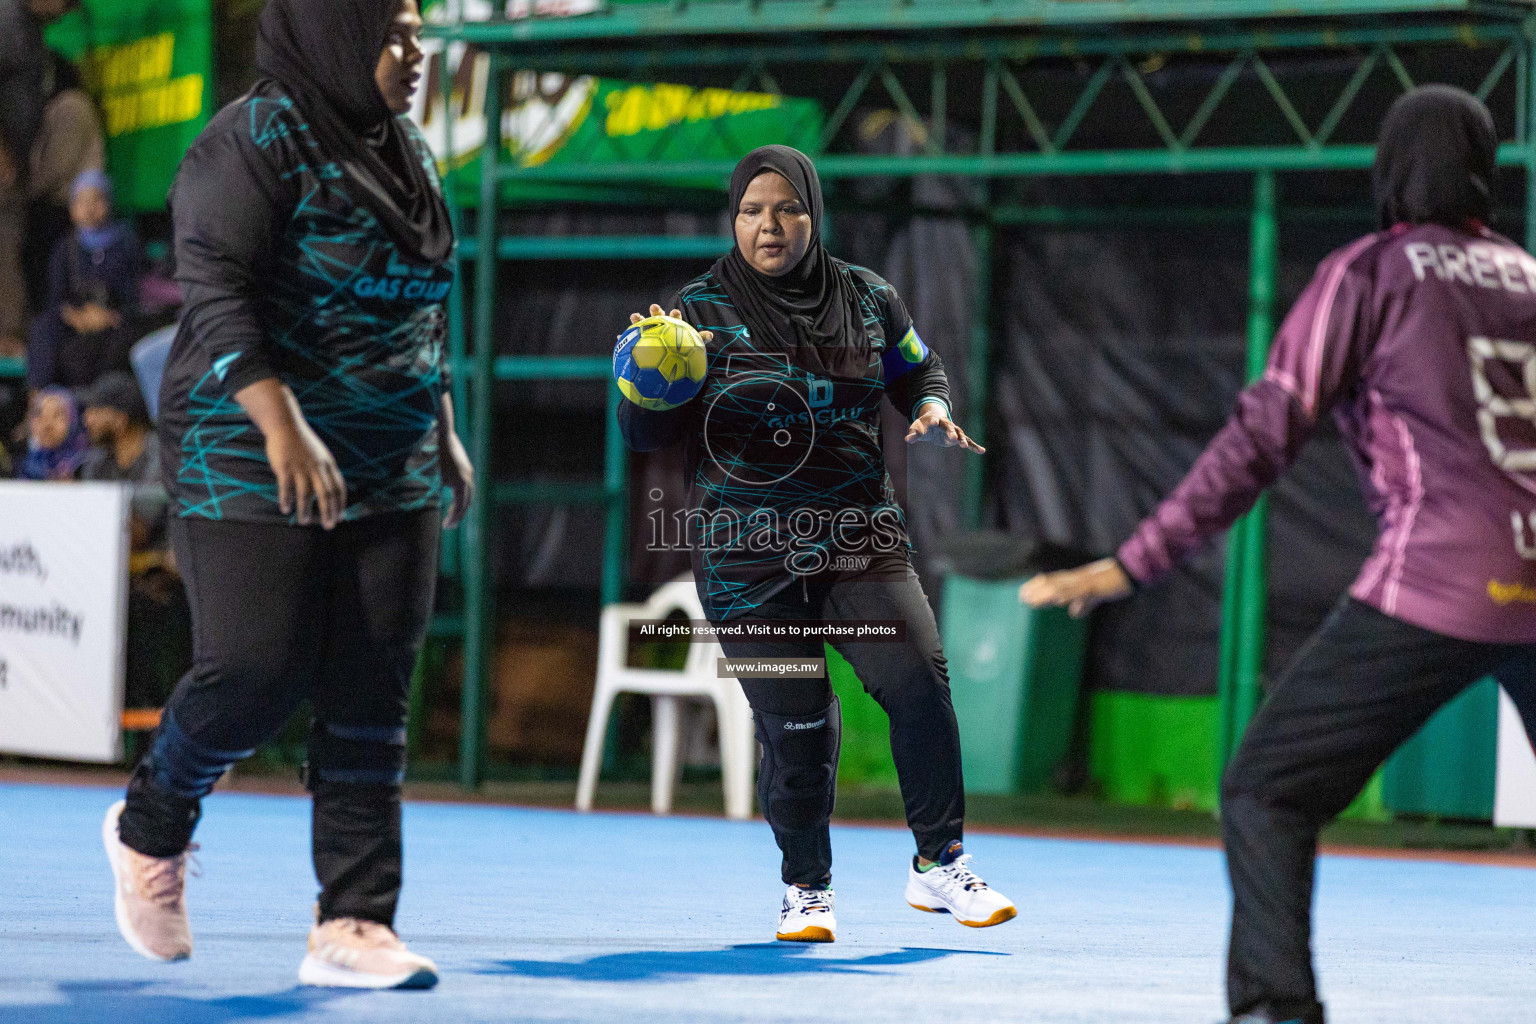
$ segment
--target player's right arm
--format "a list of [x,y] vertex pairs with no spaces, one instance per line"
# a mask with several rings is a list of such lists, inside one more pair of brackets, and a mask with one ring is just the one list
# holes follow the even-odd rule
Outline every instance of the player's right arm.
[[[644,452],[660,450],[678,442],[682,438],[687,405],[664,411],[647,410],[629,401],[620,400],[617,414],[622,436],[631,451]],[[632,313],[630,319],[631,326],[650,316],[663,315],[663,308],[658,304],[652,303],[648,314]],[[668,315],[678,319],[686,319],[681,308],[673,308]],[[700,337],[707,343],[714,335],[709,330],[700,330]]]
[[1278,331],[1264,377],[1240,392],[1234,412],[1176,488],[1137,528],[1114,556],[1068,571],[1037,575],[1020,588],[1020,599],[1034,606],[1066,606],[1073,615],[1083,615],[1102,602],[1128,596],[1138,585],[1155,583],[1171,573],[1182,560],[1233,524],[1295,459],[1325,413],[1356,381],[1373,333],[1366,277],[1351,265],[1375,238],[1370,236],[1324,260]]
[[176,277],[184,296],[183,330],[205,351],[215,375],[264,435],[267,459],[275,477],[280,510],[308,525],[313,505],[324,528],[334,527],[346,505],[346,486],[329,450],[308,425],[291,390],[281,382],[269,358],[268,343],[257,314],[256,299],[279,227],[292,213],[298,199],[284,159],[289,150],[279,142],[257,143],[248,131],[238,126],[206,135],[191,148],[178,171],[170,199],[175,231]]

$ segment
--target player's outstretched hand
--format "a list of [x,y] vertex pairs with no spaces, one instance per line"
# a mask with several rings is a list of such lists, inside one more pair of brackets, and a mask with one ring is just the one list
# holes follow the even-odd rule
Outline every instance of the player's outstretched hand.
[[946,447],[960,447],[979,454],[984,453],[986,449],[970,439],[958,425],[952,422],[946,414],[942,405],[930,401],[920,409],[918,415],[909,428],[905,441],[910,444],[921,442],[940,444]]
[[[631,325],[635,324],[648,317],[663,315],[663,310],[659,304],[651,303],[649,314],[631,313],[630,318]],[[713,335],[711,331],[705,330],[699,330],[700,337],[706,342],[712,340]],[[677,319],[683,319],[681,310],[675,309],[665,314]]]
[[1074,618],[1081,618],[1101,603],[1124,598],[1133,592],[1133,583],[1115,558],[1105,558],[1073,569],[1036,575],[1022,585],[1019,592],[1019,600],[1035,608],[1065,606]]

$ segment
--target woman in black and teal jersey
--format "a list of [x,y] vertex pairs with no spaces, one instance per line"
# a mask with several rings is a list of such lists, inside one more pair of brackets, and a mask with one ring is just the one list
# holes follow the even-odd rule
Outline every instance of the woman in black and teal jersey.
[[257,57],[261,81],[214,117],[187,153],[171,192],[177,274],[187,306],[165,373],[160,399],[162,458],[173,508],[172,541],[194,614],[195,665],[170,697],[150,749],[102,830],[117,882],[118,927],[135,950],[158,960],[183,959],[193,948],[183,898],[187,851],[203,797],[228,767],[275,734],[304,697],[314,706],[305,781],[313,796],[314,862],[321,889],[301,982],[352,987],[427,986],[437,981],[432,962],[407,950],[391,929],[401,881],[400,784],[403,776],[409,679],[432,606],[444,486],[451,490],[450,526],[468,506],[473,472],[455,433],[443,367],[444,299],[451,285],[452,232],[431,152],[404,114],[421,71],[416,0],[271,0],[261,18]]
[[[786,146],[767,146],[745,156],[729,183],[736,246],[673,299],[672,314],[700,328],[708,347],[708,376],[697,398],[665,413],[622,402],[618,418],[630,448],[645,452],[678,443],[685,445],[689,536],[695,578],[707,614],[714,622],[778,620],[903,621],[906,635],[900,642],[832,641],[891,719],[891,741],[909,823],[917,843],[905,896],[917,909],[947,912],[971,927],[1001,923],[1016,915],[1013,905],[974,874],[962,846],[964,802],[958,732],[936,622],[910,563],[904,517],[886,472],[880,437],[880,404],[887,399],[912,422],[905,438],[983,451],[953,422],[940,358],[925,346],[895,290],[875,273],[833,258],[820,243],[823,200],[816,171],[807,156]],[[776,937],[790,941],[830,941],[835,937],[829,829],[840,735],[840,706],[826,678],[739,677],[753,711],[763,754],[759,779],[760,802],[783,854],[784,897]],[[821,658],[822,640],[723,639],[730,658]]]

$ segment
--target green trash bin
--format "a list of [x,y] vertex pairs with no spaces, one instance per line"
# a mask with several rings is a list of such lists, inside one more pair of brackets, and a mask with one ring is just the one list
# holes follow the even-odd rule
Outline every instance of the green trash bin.
[[948,664],[954,708],[959,725],[966,790],[978,794],[1032,793],[1046,788],[1069,747],[1076,717],[1086,636],[1086,620],[1074,620],[1062,609],[1032,610],[1018,601],[1018,590],[1028,574],[1001,579],[978,579],[952,573],[944,583],[941,631]]
[[889,721],[884,711],[865,690],[863,684],[850,664],[830,645],[825,645],[829,681],[840,702],[843,727],[837,777],[839,786],[844,789],[898,789],[899,783],[889,742]]

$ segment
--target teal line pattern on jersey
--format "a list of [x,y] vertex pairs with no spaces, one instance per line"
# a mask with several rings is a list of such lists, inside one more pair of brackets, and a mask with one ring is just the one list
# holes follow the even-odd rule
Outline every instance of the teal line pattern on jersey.
[[[297,203],[285,235],[279,239],[278,262],[257,301],[274,365],[294,392],[307,421],[332,452],[348,486],[347,520],[380,511],[415,511],[437,504],[441,488],[436,431],[442,376],[444,317],[440,303],[423,303],[402,317],[396,304],[359,301],[371,297],[358,283],[387,258],[390,271],[410,272],[396,260],[372,213],[360,204],[344,203],[345,215],[323,203],[322,190],[344,193],[335,163],[315,161],[288,171],[314,183]],[[253,423],[220,384],[237,354],[222,357],[191,391],[177,479],[181,515],[222,519],[230,503],[256,501],[276,510],[276,486],[236,477],[240,463],[265,465],[264,443]],[[263,148],[306,132],[301,144],[316,151],[290,100],[257,96],[249,101],[252,139]],[[266,480],[270,473],[249,474]]]
[[240,356],[242,352],[236,351],[225,355],[214,361],[212,365],[213,371],[221,383],[226,379],[228,369]]
[[[749,459],[728,444],[704,442],[691,482],[704,496],[697,540],[705,585],[717,612],[728,619],[761,606],[748,595],[757,582],[730,578],[729,569],[767,569],[796,549],[805,560],[838,553],[834,536],[796,544],[787,530],[785,510],[835,511],[853,506],[887,515],[905,539],[905,517],[890,486],[883,459],[878,428],[878,407],[884,396],[884,373],[874,370],[859,383],[836,382],[836,388],[866,388],[861,408],[875,410],[868,420],[855,415],[832,421],[821,430],[814,416],[808,417],[813,434],[805,443],[816,446],[816,472],[798,472],[799,444],[784,445],[782,460],[764,459],[774,447],[758,445]],[[704,416],[729,422],[763,421],[767,408],[787,409],[805,407],[813,375],[790,364],[785,354],[757,349],[746,326],[717,321],[739,319],[727,295],[711,274],[681,288],[678,301],[687,305],[691,323],[715,333],[710,355],[712,380],[706,381]],[[880,328],[871,335],[884,339],[881,297],[889,288],[861,276],[852,266],[867,327]],[[752,382],[770,387],[747,397],[733,386]],[[757,531],[763,540],[759,551],[740,541]],[[886,348],[883,339],[870,358],[872,367],[881,360]]]
[[213,425],[213,421],[235,415],[244,418],[244,413],[222,387],[210,379],[211,374],[203,377],[191,393],[189,407],[194,426],[183,434],[181,461],[177,479],[183,491],[195,489],[207,498],[189,505],[183,496],[180,515],[217,519],[223,519],[223,502],[239,495],[255,495],[277,506],[276,484],[257,483],[215,470],[209,463],[209,455],[241,459],[249,457],[247,448],[228,444],[256,429],[249,421]]

